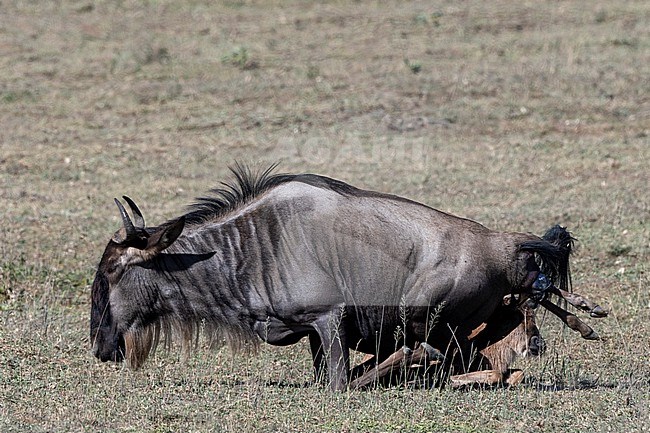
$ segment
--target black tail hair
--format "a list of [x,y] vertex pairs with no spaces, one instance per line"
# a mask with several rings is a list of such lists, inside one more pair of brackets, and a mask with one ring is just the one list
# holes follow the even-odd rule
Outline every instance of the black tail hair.
[[563,290],[571,291],[571,279],[569,261],[569,257],[572,252],[573,246],[576,240],[565,227],[559,225],[555,225],[548,230],[540,240],[534,240],[523,242],[518,249],[534,252],[537,258],[537,262],[542,272],[558,287]]

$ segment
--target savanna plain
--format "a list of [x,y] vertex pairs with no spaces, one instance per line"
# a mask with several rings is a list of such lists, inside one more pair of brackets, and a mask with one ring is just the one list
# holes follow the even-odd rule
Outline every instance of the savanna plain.
[[[461,2],[181,1],[6,1],[0,4],[0,430],[4,432],[124,431],[137,432],[271,431],[394,432],[556,432],[650,432],[650,265],[650,5],[644,1]],[[113,198],[126,194],[135,199],[151,226],[181,214],[188,204],[227,177],[234,160],[261,166],[279,162],[280,172],[317,172],[366,188],[401,195],[480,222],[494,229],[541,233],[556,222],[568,226],[579,242],[572,258],[573,288],[611,311],[607,319],[584,318],[603,338],[590,342],[563,328],[555,316],[537,315],[549,348],[541,358],[517,361],[527,378],[519,387],[459,391],[448,388],[425,389],[403,386],[337,393],[312,383],[311,362],[306,342],[281,349],[265,345],[255,357],[200,348],[185,359],[177,349],[158,351],[140,371],[97,361],[89,351],[90,285],[104,246],[121,223]]]

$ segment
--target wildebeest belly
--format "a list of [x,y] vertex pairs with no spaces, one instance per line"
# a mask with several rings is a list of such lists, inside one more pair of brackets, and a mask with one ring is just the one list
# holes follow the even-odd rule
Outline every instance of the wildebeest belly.
[[294,344],[304,337],[308,335],[310,331],[314,331],[312,327],[308,325],[301,325],[295,324],[289,325],[277,319],[270,317],[263,321],[256,321],[253,326],[255,333],[264,341],[272,345],[283,346]]

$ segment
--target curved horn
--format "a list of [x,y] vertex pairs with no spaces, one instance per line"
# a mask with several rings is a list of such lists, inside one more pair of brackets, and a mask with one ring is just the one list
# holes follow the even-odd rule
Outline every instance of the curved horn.
[[129,216],[124,207],[116,197],[114,200],[120,212],[124,227],[126,231],[126,239],[129,239],[137,235],[135,227],[132,222]]
[[136,228],[145,229],[145,221],[143,216],[137,205],[134,202],[134,201],[127,196],[123,196],[123,199],[126,201],[130,208],[134,217],[134,224]]

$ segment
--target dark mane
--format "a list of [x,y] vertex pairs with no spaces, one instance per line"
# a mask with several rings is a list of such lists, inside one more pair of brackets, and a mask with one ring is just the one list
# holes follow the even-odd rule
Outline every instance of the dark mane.
[[331,190],[344,195],[360,195],[363,191],[340,181],[326,177],[312,174],[277,174],[273,173],[277,166],[277,162],[264,170],[253,171],[250,167],[236,162],[235,165],[229,168],[234,178],[231,182],[221,182],[220,186],[209,191],[209,195],[198,198],[195,204],[191,205],[188,212],[185,216],[186,223],[193,224],[200,224],[219,217],[240,207],[268,190],[285,183],[293,181],[299,181],[317,187]]
[[197,202],[190,206],[190,210],[185,216],[186,222],[190,224],[199,224],[223,215],[235,209],[274,186],[291,181],[294,176],[281,174],[272,174],[278,164],[272,165],[263,171],[253,172],[250,167],[236,162],[235,165],[228,168],[235,178],[230,182],[221,182],[220,186],[209,191],[209,196],[198,197]]

